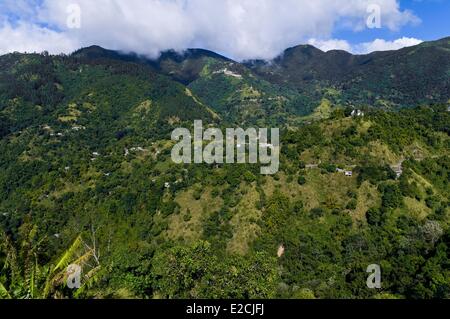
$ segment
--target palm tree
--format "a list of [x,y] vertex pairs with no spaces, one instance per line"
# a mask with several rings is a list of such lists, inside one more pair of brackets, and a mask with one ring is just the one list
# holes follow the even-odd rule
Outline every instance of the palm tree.
[[[37,252],[42,242],[45,238],[40,240],[36,240],[37,228],[27,221],[21,226],[18,243],[15,246],[10,237],[0,230],[0,298],[32,299],[65,298],[64,293],[61,292],[61,288],[67,281],[69,273],[67,269],[69,265],[79,265],[83,270],[88,270],[82,279],[83,285],[73,293],[74,298],[78,296],[93,284],[100,276],[100,263],[95,241],[91,247],[84,242],[81,235],[76,238],[72,244],[61,256],[54,265],[39,265]],[[93,260],[93,264],[89,263]]]

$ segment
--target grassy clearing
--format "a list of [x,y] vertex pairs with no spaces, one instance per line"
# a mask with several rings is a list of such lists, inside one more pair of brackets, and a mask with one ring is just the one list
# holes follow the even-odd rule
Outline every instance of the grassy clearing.
[[312,169],[306,171],[306,179],[307,181],[305,185],[299,185],[295,179],[289,184],[285,175],[280,172],[280,179],[277,181],[270,177],[268,178],[264,188],[266,196],[271,196],[276,189],[287,195],[294,200],[300,200],[305,204],[305,209],[309,210],[324,205],[329,209],[338,208],[344,209],[348,201],[348,190],[357,190],[356,183],[356,177],[346,177],[343,173],[322,174],[320,169]]
[[233,237],[229,242],[227,246],[227,252],[244,255],[249,251],[250,245],[257,237],[260,230],[259,226],[257,225],[257,221],[261,218],[262,212],[256,209],[256,204],[260,197],[254,184],[243,197],[237,207],[236,213],[231,220],[231,224],[233,228]]
[[369,143],[368,149],[368,153],[374,158],[376,158],[383,162],[379,164],[397,165],[401,160],[401,156],[396,154],[390,150],[390,148],[386,145],[378,141],[374,142]]
[[321,103],[319,105],[314,111],[313,113],[302,118],[303,121],[309,121],[323,119],[329,118],[332,112],[332,106],[331,102],[327,99],[322,99]]
[[431,214],[432,210],[426,206],[426,205],[423,201],[419,201],[415,199],[407,197],[405,199],[404,197],[404,202],[405,206],[403,210],[404,210],[406,214],[415,217],[420,220],[422,220],[426,218],[429,214]]
[[367,211],[371,208],[375,207],[379,207],[381,204],[381,196],[376,186],[372,185],[368,181],[364,181],[357,192],[358,196],[356,210],[352,211],[351,215],[354,221],[361,221],[365,220],[365,216]]
[[[169,217],[169,227],[167,233],[168,237],[172,239],[187,242],[191,242],[200,239],[203,232],[202,223],[204,218],[208,217],[210,213],[219,209],[222,205],[222,200],[218,198],[213,198],[211,194],[211,189],[206,188],[199,200],[194,200],[194,188],[176,195],[175,201],[181,206],[180,214]],[[189,214],[190,218],[186,218]]]

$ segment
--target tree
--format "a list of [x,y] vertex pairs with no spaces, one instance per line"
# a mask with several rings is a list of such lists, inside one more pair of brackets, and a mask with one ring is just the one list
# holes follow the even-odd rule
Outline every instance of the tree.
[[369,225],[374,226],[381,226],[384,222],[386,218],[385,214],[382,211],[382,210],[374,208],[370,208],[366,213],[366,218]]
[[[6,257],[5,262],[2,266],[2,274],[7,274],[6,277],[0,275],[0,298],[39,298],[62,297],[64,294],[62,287],[66,282],[69,274],[66,268],[71,264],[76,264],[83,268],[86,272],[83,278],[83,284],[80,289],[74,292],[75,296],[81,293],[97,279],[96,275],[100,268],[97,252],[93,248],[89,248],[83,241],[81,236],[78,236],[73,243],[62,255],[57,261],[55,266],[51,264],[43,265],[39,264],[38,252],[43,242],[37,240],[37,227],[27,221],[20,227],[20,236],[15,244],[4,232],[0,232],[0,237],[2,244],[0,250]],[[96,263],[95,266],[87,267],[89,260],[94,257]]]
[[401,192],[399,188],[396,184],[380,184],[379,189],[382,193],[382,207],[386,209],[394,209],[399,207],[402,206],[403,202],[403,197]]
[[433,245],[440,239],[444,232],[440,223],[436,221],[432,221],[428,220],[422,228],[422,231],[426,240],[432,243]]
[[178,246],[157,252],[152,262],[152,274],[155,292],[155,297],[174,299],[187,298],[232,298],[236,299],[261,298],[269,298],[275,296],[278,275],[275,258],[259,253],[246,256],[218,256],[209,243],[204,241],[200,241],[188,246]]
[[305,177],[305,176],[302,175],[298,177],[298,184],[301,185],[305,185],[307,181]]

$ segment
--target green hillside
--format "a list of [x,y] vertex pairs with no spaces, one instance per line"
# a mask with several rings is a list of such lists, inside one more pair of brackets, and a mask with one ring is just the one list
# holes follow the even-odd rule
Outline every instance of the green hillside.
[[247,66],[268,81],[296,88],[302,93],[310,95],[317,90],[321,92],[330,86],[340,92],[336,99],[341,103],[353,105],[366,105],[391,108],[408,107],[430,103],[440,103],[449,101],[450,83],[449,77],[450,63],[450,37],[434,42],[428,42],[396,51],[376,52],[366,55],[353,55],[344,51],[330,51],[326,53],[308,45],[295,47],[287,50],[272,62],[268,63],[264,61],[248,61]]
[[[271,64],[256,61],[241,64],[207,51],[193,49],[182,54],[167,52],[157,61],[93,47],[65,56],[10,54],[0,58],[0,298],[414,298],[450,298],[450,230],[449,179],[450,161],[449,62],[448,39],[398,51],[359,56],[337,51],[326,53],[308,46],[293,48]],[[274,176],[261,176],[259,165],[243,164],[236,165],[174,164],[171,159],[171,132],[177,127],[191,127],[194,119],[222,128],[237,126],[281,127],[281,170]],[[74,263],[83,265],[82,288],[73,291],[65,286],[67,265]],[[366,288],[367,268],[371,264],[380,264],[383,270],[383,285],[381,291]],[[353,109],[363,109],[364,116],[351,116]]]

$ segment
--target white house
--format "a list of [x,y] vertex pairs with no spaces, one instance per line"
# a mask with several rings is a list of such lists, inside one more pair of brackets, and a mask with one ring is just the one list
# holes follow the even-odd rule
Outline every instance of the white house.
[[360,110],[353,110],[351,114],[352,117],[363,117],[365,115],[364,112],[363,112]]
[[78,131],[87,129],[83,126],[73,126],[72,129],[74,131]]

